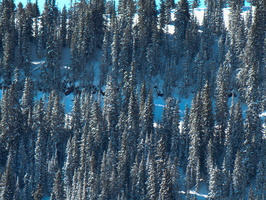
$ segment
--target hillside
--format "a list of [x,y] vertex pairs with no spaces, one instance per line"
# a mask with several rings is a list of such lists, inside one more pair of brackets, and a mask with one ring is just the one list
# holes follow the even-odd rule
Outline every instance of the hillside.
[[184,199],[246,199],[263,199],[266,195],[265,95],[266,5],[261,1],[251,1],[252,9],[245,7],[242,1],[229,0],[227,6],[223,0],[206,0],[206,9],[197,8],[197,0],[192,1],[182,0],[176,3],[171,0],[162,1],[158,9],[154,0],[121,0],[117,6],[111,1],[96,0],[75,2],[68,8],[58,9],[55,1],[47,0],[42,14],[36,3],[29,3],[24,7],[19,3],[15,8],[13,0],[3,0],[0,5],[0,82],[2,90],[0,108],[0,195],[2,200],[27,200],[48,199],[52,200],[119,199],[153,199],[157,200]]

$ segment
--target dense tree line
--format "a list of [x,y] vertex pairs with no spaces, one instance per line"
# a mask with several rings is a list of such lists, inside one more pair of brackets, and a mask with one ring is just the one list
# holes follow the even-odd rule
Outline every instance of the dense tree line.
[[[120,0],[117,8],[114,1],[95,0],[75,2],[68,8],[58,9],[55,0],[47,0],[41,14],[37,3],[29,3],[24,7],[20,2],[16,7],[13,0],[3,0],[0,4],[0,70],[2,93],[0,108],[0,195],[3,200],[40,199],[49,196],[52,200],[73,199],[196,199],[196,195],[188,192],[192,190],[199,192],[203,186],[208,186],[208,199],[264,199],[266,195],[266,155],[265,122],[261,115],[265,110],[266,14],[266,6],[264,1],[256,0],[250,1],[254,8],[249,10],[244,21],[242,10],[245,1],[233,0],[205,0],[206,9],[203,24],[199,24],[192,9],[199,6],[199,1],[174,0],[162,0],[158,8],[154,0]],[[155,123],[155,109],[154,98],[163,98],[165,102],[161,121]],[[64,96],[73,93],[73,107],[70,113],[65,111]],[[189,98],[194,95],[191,105],[180,111],[180,98]],[[228,28],[224,25],[223,10],[227,5],[231,8]],[[37,67],[31,63],[36,60],[42,61]],[[169,33],[169,26],[174,26],[174,33]]]

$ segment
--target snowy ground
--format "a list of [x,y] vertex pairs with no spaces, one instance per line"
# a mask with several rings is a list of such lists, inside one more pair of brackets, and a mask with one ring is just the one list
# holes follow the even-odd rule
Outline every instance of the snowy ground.
[[[195,8],[193,11],[194,16],[196,17],[199,23],[199,25],[201,25],[203,24],[204,14],[206,10],[206,8]],[[230,8],[225,8],[223,9],[224,21],[225,27],[228,28],[229,22]],[[246,6],[242,8],[244,9],[243,10],[242,15],[245,21],[247,14],[250,9],[250,7]],[[174,32],[174,26],[175,25],[172,24],[168,25],[166,30],[165,31],[170,33],[171,34],[175,33]],[[175,12],[174,9],[171,13],[172,22],[175,18],[174,13]]]

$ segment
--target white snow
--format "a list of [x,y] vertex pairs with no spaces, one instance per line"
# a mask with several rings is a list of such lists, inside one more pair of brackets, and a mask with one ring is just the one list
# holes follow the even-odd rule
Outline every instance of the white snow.
[[46,61],[42,60],[40,61],[34,61],[30,62],[34,65],[37,65],[42,64]]
[[35,71],[39,69],[45,64],[45,60],[39,60],[37,61],[32,61],[31,63],[33,66],[33,71]]
[[160,107],[165,107],[164,104],[155,104],[155,106]]
[[[206,199],[209,197],[208,195],[199,193],[193,190],[191,190],[187,192],[188,194],[192,194],[193,196],[193,194],[197,196],[197,200]],[[187,193],[184,191],[180,191],[181,194],[185,194]]]
[[[206,8],[195,8],[193,11],[194,16],[195,16],[199,23],[199,25],[202,25],[203,23],[204,18],[204,14],[206,10]],[[223,9],[224,23],[226,28],[228,28],[229,22],[230,8],[225,8]],[[165,32],[167,32],[171,34],[173,34],[175,30],[175,28],[173,24],[167,25]],[[243,8],[243,12],[241,14],[244,19],[245,20],[247,16],[247,13],[250,9],[250,7],[246,6]],[[174,9],[171,13],[172,22],[173,21],[175,20],[174,11]]]
[[[187,193],[192,194],[194,194],[199,197],[208,198],[208,195],[204,194],[201,194],[195,191],[191,190]],[[198,197],[198,199],[199,199],[199,198]]]
[[161,125],[155,122],[153,124],[154,129],[155,128],[159,128],[160,126]]
[[266,117],[266,111],[262,112],[259,116],[261,118]]
[[193,12],[194,15],[197,19],[200,25],[204,24],[203,23],[204,15],[206,8],[195,8]]

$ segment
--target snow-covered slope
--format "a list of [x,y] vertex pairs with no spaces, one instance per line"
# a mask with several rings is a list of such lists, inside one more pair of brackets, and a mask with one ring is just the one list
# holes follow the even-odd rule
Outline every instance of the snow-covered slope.
[[[204,16],[206,9],[207,8],[195,8],[193,11],[194,16],[196,17],[200,25],[204,24],[203,23]],[[224,21],[225,27],[228,28],[229,22],[230,8],[225,8],[223,9]],[[247,13],[251,8],[252,7],[246,6],[242,8],[244,9],[243,10],[242,15],[244,17],[244,21],[246,19]],[[171,24],[167,26],[167,31],[172,34],[174,33],[174,26],[175,25]],[[175,10],[172,10],[171,16],[173,21],[175,19],[174,12],[175,14]]]

